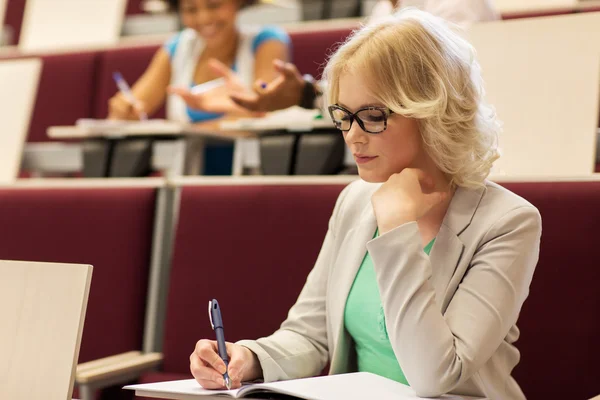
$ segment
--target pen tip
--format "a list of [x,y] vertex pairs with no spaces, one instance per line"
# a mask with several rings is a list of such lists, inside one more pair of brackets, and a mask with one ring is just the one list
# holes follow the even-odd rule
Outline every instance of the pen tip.
[[231,390],[231,381],[229,377],[227,376],[226,375],[224,379],[226,387],[229,390]]

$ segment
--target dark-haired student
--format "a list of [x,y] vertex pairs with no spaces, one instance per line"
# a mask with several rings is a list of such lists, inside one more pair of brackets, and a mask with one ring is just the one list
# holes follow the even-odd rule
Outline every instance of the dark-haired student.
[[[109,100],[109,119],[138,119],[142,110],[150,116],[166,101],[167,119],[184,122],[200,122],[219,118],[224,114],[190,109],[180,97],[167,94],[167,86],[189,88],[213,80],[219,77],[209,65],[216,64],[224,66],[236,72],[237,80],[242,92],[244,87],[251,87],[256,80],[269,82],[278,75],[272,63],[277,59],[288,60],[290,40],[286,32],[277,27],[267,26],[257,30],[246,30],[237,28],[236,21],[238,10],[258,2],[251,0],[169,0],[171,7],[178,12],[185,29],[176,35],[157,51],[146,71],[132,87],[133,93],[143,109],[137,109],[119,92]],[[245,112],[239,107],[240,114]]]

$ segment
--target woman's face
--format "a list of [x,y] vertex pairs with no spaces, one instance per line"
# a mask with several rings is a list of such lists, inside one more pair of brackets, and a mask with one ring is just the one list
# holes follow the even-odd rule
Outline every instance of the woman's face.
[[231,40],[231,34],[235,29],[236,16],[241,4],[242,0],[181,0],[179,10],[182,22],[186,27],[194,29],[204,40],[207,47],[211,47],[224,45],[226,41]]
[[[426,156],[423,147],[417,121],[397,114],[390,114],[387,120],[387,129],[380,133],[375,134],[365,132],[355,120],[352,124],[350,130],[343,133],[345,141],[354,156],[360,177],[367,182],[386,182],[391,175],[399,172],[408,167],[418,168],[422,166]],[[361,108],[369,106],[385,107],[370,95],[366,83],[359,74],[345,73],[340,76],[339,85],[338,104],[353,113]]]

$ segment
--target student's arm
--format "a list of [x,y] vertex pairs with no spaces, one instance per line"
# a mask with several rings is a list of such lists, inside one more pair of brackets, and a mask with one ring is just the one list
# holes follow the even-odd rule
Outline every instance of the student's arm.
[[[328,336],[326,316],[326,299],[329,276],[336,254],[335,244],[339,223],[343,214],[344,200],[353,184],[351,184],[342,191],[336,203],[325,239],[313,270],[310,273],[297,301],[290,310],[287,318],[282,324],[280,329],[270,336],[256,340],[244,340],[237,343],[250,349],[257,356],[264,381],[268,382],[309,377],[319,374],[325,366],[328,360]],[[256,375],[249,378],[257,378]]]
[[255,56],[255,60],[254,73],[255,81],[259,81],[267,83],[275,79],[279,73],[274,67],[274,61],[276,60],[289,61],[289,51],[288,47],[285,43],[278,40],[268,40],[260,45],[256,51]]
[[384,309],[389,339],[409,383],[420,397],[436,397],[449,392],[472,377],[489,359],[503,342],[510,329],[516,322],[526,296],[538,258],[541,232],[541,220],[538,211],[530,205],[511,210],[495,222],[481,240],[481,245],[471,259],[468,270],[443,315],[430,280],[433,270],[441,266],[432,265],[424,250],[417,222],[405,223],[367,243],[367,249],[372,258]]
[[254,64],[254,81],[269,83],[280,74],[274,67],[274,60],[290,61],[290,51],[291,41],[288,34],[281,28],[274,26],[267,26],[255,37],[252,45],[255,59]]
[[[166,90],[169,84],[171,76],[171,69],[169,56],[166,50],[161,47],[155,54],[150,64],[144,73],[132,87],[132,92],[142,105],[144,111],[149,115],[155,112],[164,102],[166,95]],[[115,119],[134,120],[139,119],[139,110],[136,110],[125,98],[121,93],[116,93],[109,101],[109,111],[108,118]]]

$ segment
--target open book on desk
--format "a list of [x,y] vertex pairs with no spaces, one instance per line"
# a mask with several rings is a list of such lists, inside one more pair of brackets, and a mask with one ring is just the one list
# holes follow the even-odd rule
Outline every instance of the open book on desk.
[[[411,388],[395,381],[374,374],[362,372],[276,382],[248,385],[236,390],[204,390],[194,379],[177,381],[127,386],[123,389],[135,390],[137,396],[177,400],[224,400],[229,398],[240,399],[246,398],[261,399],[333,400],[363,400],[367,399],[386,400],[408,400],[419,399]],[[450,395],[446,395],[439,398],[446,400],[465,400],[474,398]]]
[[329,128],[334,129],[333,123],[328,115],[322,116],[320,110],[308,110],[295,106],[285,109],[268,113],[264,117],[250,118],[241,118],[233,120],[226,120],[219,123],[222,130],[262,131],[283,130],[293,132],[307,132],[316,129]]

